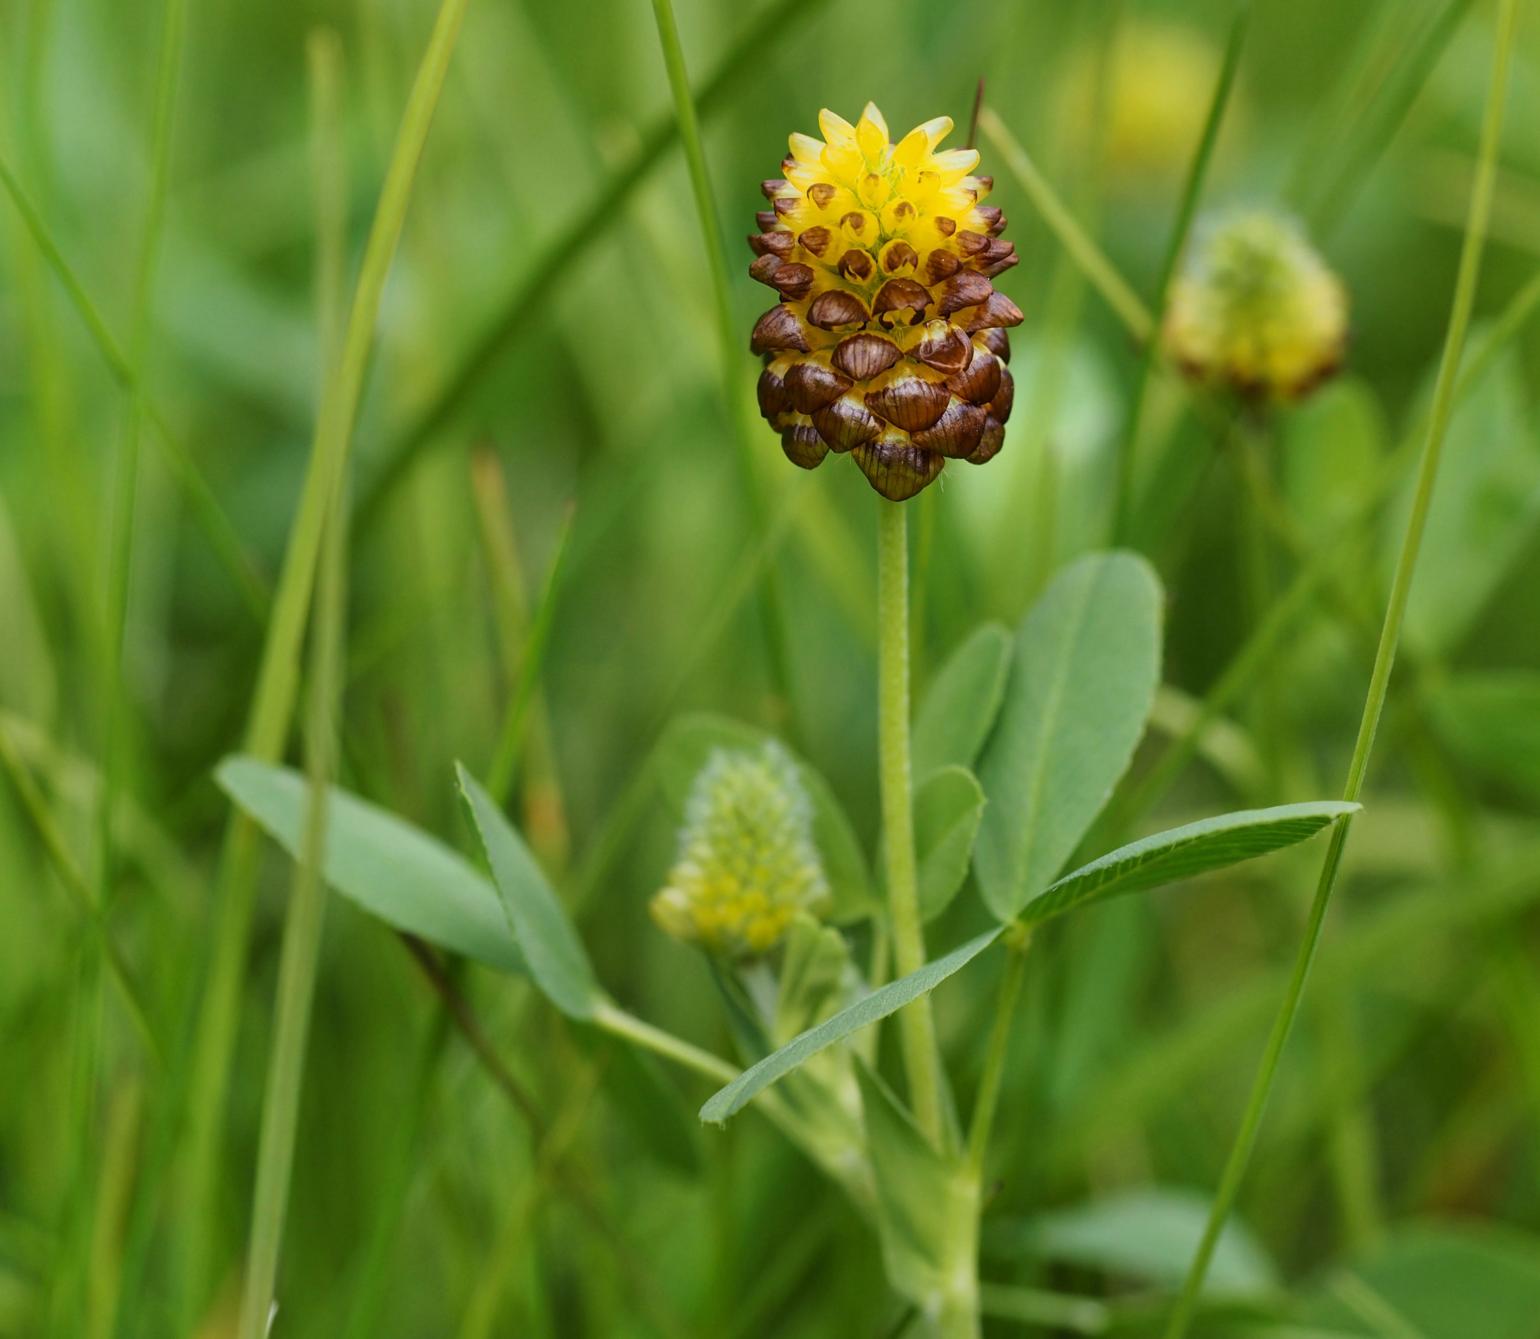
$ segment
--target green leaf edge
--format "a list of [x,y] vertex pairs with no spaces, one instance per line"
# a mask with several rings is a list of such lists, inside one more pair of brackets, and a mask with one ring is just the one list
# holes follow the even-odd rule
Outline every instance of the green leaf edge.
[[[1117,849],[1059,879],[1028,905],[1015,922],[1033,927],[1083,905],[1133,891],[1143,891],[1210,869],[1224,868],[1307,839],[1330,824],[1360,811],[1360,804],[1322,800],[1219,815],[1147,837]],[[814,1055],[864,1027],[882,1020],[959,971],[1003,935],[1008,926],[1001,924],[913,972],[886,985],[822,1023],[806,1031],[749,1068],[717,1092],[699,1109],[701,1121],[721,1126],[762,1091]],[[1196,869],[1179,869],[1149,883],[1098,881],[1100,875],[1146,853],[1175,851],[1215,833],[1270,826],[1288,838],[1232,860]],[[1135,877],[1141,866],[1129,870]]]
[[917,997],[930,991],[984,951],[1004,933],[1004,927],[995,927],[904,977],[889,983],[827,1020],[807,1030],[748,1069],[708,1099],[699,1112],[702,1122],[721,1125],[745,1106],[759,1092],[814,1055],[862,1028],[884,1019]]
[[[1060,878],[1027,903],[1016,919],[1033,927],[1087,904],[1153,888],[1202,873],[1239,864],[1305,840],[1332,824],[1361,810],[1361,804],[1342,801],[1315,801],[1233,812],[1204,819],[1142,838],[1108,853]],[[1261,846],[1234,859],[1165,871],[1151,881],[1141,882],[1139,876],[1149,866],[1140,859],[1148,855],[1171,855],[1191,846],[1201,849],[1211,836],[1252,831],[1278,833],[1285,839]]]
[[[605,999],[586,952],[571,921],[537,863],[495,802],[461,763],[455,763],[459,787],[492,872],[492,879],[515,939],[519,943],[535,983],[561,1012],[576,1020],[589,1020]],[[517,894],[505,885],[499,871],[499,855],[521,864],[525,894]],[[560,959],[560,972],[552,967],[551,958]],[[499,839],[499,850],[495,850],[489,834]]]
[[[327,885],[366,914],[400,933],[417,935],[448,951],[508,974],[529,975],[529,966],[510,925],[504,956],[496,956],[457,944],[447,944],[428,931],[404,926],[349,890],[330,870],[330,853],[339,833],[338,816],[353,808],[400,827],[409,838],[429,848],[469,882],[483,886],[489,905],[501,903],[495,885],[458,852],[431,833],[391,811],[335,784],[329,787],[328,803],[332,816],[328,834],[327,861],[323,869]],[[294,859],[300,859],[300,838],[271,825],[266,814],[253,810],[240,774],[260,772],[283,782],[308,787],[309,781],[295,769],[240,753],[225,756],[214,770],[214,779],[226,796],[258,827]]]

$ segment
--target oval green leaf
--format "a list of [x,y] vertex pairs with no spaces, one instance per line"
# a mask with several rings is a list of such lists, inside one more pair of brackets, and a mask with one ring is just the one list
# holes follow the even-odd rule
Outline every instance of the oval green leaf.
[[[491,883],[451,848],[396,816],[334,786],[329,791],[323,873],[328,884],[350,900],[397,929],[506,972],[525,973],[529,970]],[[308,801],[308,781],[294,770],[242,756],[226,758],[216,770],[216,780],[232,800],[297,860],[300,854]]]
[[977,779],[964,767],[951,764],[932,774],[917,788],[914,798],[915,839],[918,865],[918,893],[922,917],[928,922],[945,912],[966,878],[985,805],[985,796]]
[[996,927],[909,974],[882,987],[817,1026],[810,1028],[748,1069],[708,1099],[699,1112],[704,1122],[721,1124],[744,1107],[758,1093],[798,1067],[809,1058],[860,1029],[887,1017],[908,1003],[925,994],[973,960],[997,939],[1004,929]]
[[1044,922],[1081,906],[1148,889],[1239,863],[1305,840],[1328,825],[1360,810],[1358,804],[1329,801],[1300,803],[1216,816],[1147,837],[1108,853],[1063,877],[1026,905],[1019,918],[1028,925]]
[[456,768],[461,790],[479,835],[509,924],[527,959],[530,974],[555,1006],[570,1017],[587,1020],[603,998],[585,951],[568,916],[526,846],[491,797],[460,763]]
[[[1205,1229],[1209,1205],[1206,1197],[1191,1191],[1156,1186],[1111,1194],[1103,1198],[1017,1220],[996,1223],[985,1236],[987,1253],[1014,1261],[1026,1258],[1104,1271],[1119,1276],[1170,1286],[1181,1282]],[[1218,1240],[1204,1289],[1211,1293],[1265,1293],[1277,1287],[1280,1272],[1243,1224],[1233,1219],[1226,1224]]]
[[912,752],[914,774],[921,778],[952,764],[972,768],[998,714],[1003,699],[1011,655],[1011,634],[1002,624],[990,622],[977,627],[950,656],[935,677],[920,706],[914,722]]
[[985,902],[1000,920],[1010,920],[1060,872],[1128,766],[1152,706],[1159,675],[1161,590],[1152,567],[1136,554],[1117,552],[1089,555],[1064,568],[1025,617],[1018,633],[1000,719],[983,755],[979,776],[989,802],[979,832],[975,861]]

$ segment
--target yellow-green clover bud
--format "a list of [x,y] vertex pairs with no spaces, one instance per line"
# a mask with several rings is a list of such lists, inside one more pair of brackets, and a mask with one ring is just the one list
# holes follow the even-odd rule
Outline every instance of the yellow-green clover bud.
[[828,885],[812,836],[812,807],[793,761],[782,747],[770,742],[759,751],[714,750],[692,784],[679,837],[678,855],[664,886],[650,904],[654,919],[666,932],[727,957],[742,958],[766,953],[780,942],[800,910],[817,910],[828,899]]
[[1169,357],[1190,376],[1206,384],[1227,386],[1248,397],[1273,401],[1297,399],[1335,372],[1341,364],[1347,333],[1347,297],[1343,286],[1291,219],[1263,209],[1229,213],[1205,224],[1171,292],[1162,338]]

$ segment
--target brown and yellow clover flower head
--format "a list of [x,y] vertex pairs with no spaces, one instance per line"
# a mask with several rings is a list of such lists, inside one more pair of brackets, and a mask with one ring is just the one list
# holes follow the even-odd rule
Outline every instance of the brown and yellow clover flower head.
[[1249,398],[1274,402],[1298,399],[1336,371],[1342,363],[1347,335],[1347,299],[1344,287],[1291,219],[1269,211],[1252,209],[1225,214],[1206,224],[1171,291],[1162,338],[1170,358],[1196,381],[1229,388]]
[[828,900],[829,889],[812,835],[812,806],[792,758],[778,744],[768,743],[760,751],[715,749],[691,785],[676,859],[663,888],[651,902],[652,917],[668,933],[731,959],[758,956],[777,946],[800,911],[818,912]]
[[757,256],[749,272],[781,296],[755,325],[750,346],[767,364],[758,384],[758,403],[793,463],[812,469],[830,452],[849,452],[876,491],[894,501],[910,498],[939,476],[947,458],[983,463],[999,452],[1013,398],[1006,327],[1020,323],[1023,314],[990,280],[1018,261],[1012,244],[998,239],[1006,224],[1000,209],[984,204],[992,179],[972,174],[979,157],[973,149],[937,150],[954,123],[944,116],[925,122],[893,144],[880,111],[869,102],[855,126],[826,109],[819,114],[823,140],[793,133],[782,176],[762,183],[771,207],[757,215],[760,231],[748,239]]

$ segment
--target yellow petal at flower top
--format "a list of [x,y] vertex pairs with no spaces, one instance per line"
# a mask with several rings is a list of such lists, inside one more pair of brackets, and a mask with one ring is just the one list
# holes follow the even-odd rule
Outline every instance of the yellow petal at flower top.
[[1228,387],[1248,397],[1277,401],[1299,398],[1337,370],[1342,361],[1347,333],[1347,297],[1342,285],[1290,219],[1263,209],[1230,213],[1206,225],[1172,290],[1162,337],[1168,354],[1194,380]]
[[779,293],[780,301],[759,318],[750,343],[766,364],[757,389],[760,408],[793,463],[813,469],[831,452],[850,454],[876,491],[895,501],[911,497],[939,476],[947,458],[982,464],[1000,451],[1013,399],[1006,328],[1023,320],[1020,311],[991,281],[1017,262],[1014,246],[998,237],[1006,225],[1000,209],[984,204],[993,180],[973,174],[980,158],[975,150],[937,148],[954,127],[950,117],[933,117],[894,142],[879,108],[869,102],[854,125],[827,109],[818,116],[823,139],[792,133],[781,176],[761,184],[770,207],[759,214],[750,274]]

